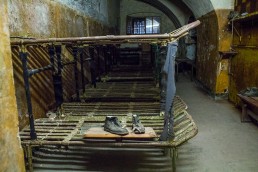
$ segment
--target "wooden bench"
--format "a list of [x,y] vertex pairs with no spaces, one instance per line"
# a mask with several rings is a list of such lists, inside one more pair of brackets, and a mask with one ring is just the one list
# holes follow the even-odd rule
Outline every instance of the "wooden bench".
[[251,120],[248,120],[248,115],[252,117],[254,120],[258,121],[258,97],[250,97],[239,94],[237,94],[240,99],[241,99],[242,103],[242,109],[241,118],[241,122],[247,122]]

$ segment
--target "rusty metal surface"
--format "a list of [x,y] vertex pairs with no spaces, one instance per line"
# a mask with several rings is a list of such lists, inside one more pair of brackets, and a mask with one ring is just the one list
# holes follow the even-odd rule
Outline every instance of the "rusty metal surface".
[[[158,149],[174,149],[196,135],[198,131],[196,126],[190,115],[186,112],[187,106],[179,96],[175,96],[173,104],[174,124],[175,138],[170,141],[159,141],[159,137],[163,129],[164,123],[164,116],[160,116],[160,90],[155,84],[153,80],[145,80],[140,78],[151,77],[151,71],[138,72],[137,75],[128,73],[124,75],[127,72],[122,72],[118,69],[113,74],[108,75],[116,81],[110,81],[97,83],[97,88],[87,87],[84,95],[80,97],[83,102],[71,102],[63,103],[60,111],[61,115],[55,121],[47,118],[43,118],[35,120],[35,128],[38,135],[38,140],[30,140],[30,131],[29,127],[24,128],[20,133],[22,145],[30,153],[33,147],[37,147],[37,153],[28,157],[29,167],[38,166],[37,162],[44,162],[49,163],[45,157],[44,153],[46,148],[50,148],[54,156],[59,156],[59,152],[63,150],[86,149],[92,150],[98,148],[113,148],[117,149],[122,148],[126,149],[130,148],[137,149]],[[132,114],[138,114],[142,123],[146,127],[152,127],[158,137],[148,139],[144,138],[140,139],[125,138],[121,139],[89,139],[84,137],[84,133],[91,127],[103,127],[106,115],[112,115],[117,116],[120,121],[128,127],[132,127]],[[131,81],[127,81],[128,77],[130,77]]]
[[29,40],[28,39],[20,41],[12,41],[11,43],[12,45],[29,44],[35,44],[40,43],[38,44],[48,43],[52,44],[53,43],[64,43],[68,44],[81,42],[83,45],[83,43],[90,44],[110,44],[121,43],[126,42],[124,43],[133,42],[138,42],[136,43],[143,42],[149,43],[153,42],[162,41],[168,42],[166,41],[173,41],[181,37],[181,36],[185,36],[189,30],[196,27],[200,24],[199,20],[196,21],[188,24],[180,28],[175,30],[168,34],[162,34],[142,35],[113,35],[101,36],[77,37],[57,38],[33,39]]
[[[147,147],[151,146],[166,147],[172,147],[177,146],[183,143],[197,134],[197,128],[194,122],[191,117],[185,110],[180,113],[175,115],[175,126],[174,124],[175,138],[170,142],[165,142],[157,141],[160,134],[163,129],[163,116],[145,116],[141,117],[141,121],[145,127],[152,127],[157,134],[157,138],[151,141],[145,142],[140,142],[136,140],[131,140],[131,142],[125,142],[123,141],[118,143],[116,140],[98,140],[86,140],[83,136],[84,132],[89,128],[93,126],[103,126],[105,118],[105,116],[99,116],[73,117],[69,116],[69,117],[63,120],[54,120],[46,119],[42,118],[35,121],[35,128],[38,134],[38,139],[34,141],[30,140],[29,127],[24,128],[20,133],[20,137],[23,145],[27,145],[27,144],[36,146],[45,145],[75,145],[90,146],[97,147],[103,145],[110,147],[118,146],[129,147]],[[128,127],[132,127],[131,120],[131,116],[120,116],[119,119],[124,119]]]

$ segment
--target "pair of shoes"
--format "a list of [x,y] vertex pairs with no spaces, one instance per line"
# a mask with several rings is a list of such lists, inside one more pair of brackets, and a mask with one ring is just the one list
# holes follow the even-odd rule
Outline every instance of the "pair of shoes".
[[120,135],[125,135],[129,134],[128,130],[122,126],[122,125],[119,121],[117,117],[111,116],[107,116],[105,120],[104,128],[104,132],[105,131],[115,134]]
[[138,115],[134,114],[133,116],[132,114],[132,122],[133,126],[132,124],[132,129],[135,134],[144,134],[145,133],[145,129],[143,125],[140,120]]

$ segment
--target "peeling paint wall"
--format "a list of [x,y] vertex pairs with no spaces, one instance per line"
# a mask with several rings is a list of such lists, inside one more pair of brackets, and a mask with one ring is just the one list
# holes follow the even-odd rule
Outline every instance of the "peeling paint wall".
[[[232,36],[230,27],[228,25],[228,20],[227,18],[230,11],[229,9],[226,9],[222,10],[216,10],[217,17],[218,21],[218,41],[219,39],[218,51],[230,51],[231,48]],[[228,56],[226,59],[219,60],[217,66],[218,66],[217,71],[217,77],[215,94],[217,95],[221,94],[228,93],[229,87],[229,66],[230,60]],[[218,57],[219,59],[222,57]]]
[[236,56],[232,58],[231,65],[231,74],[232,74],[230,78],[230,90],[229,99],[236,104],[239,104],[239,100],[237,96],[238,92],[242,90],[247,88],[248,87],[258,87],[258,49],[256,48],[250,48],[240,47],[235,49],[238,53]]
[[[26,36],[39,38],[56,37],[65,37],[88,36],[101,35],[116,34],[117,21],[109,18],[116,18],[119,11],[119,5],[109,8],[114,3],[118,0],[104,1],[70,1],[48,0],[44,1],[40,0],[35,0],[31,1],[25,0],[8,0],[8,13],[10,22],[9,27],[11,36]],[[55,101],[54,98],[52,77],[50,70],[42,73],[34,75],[30,80],[32,101],[33,113],[36,118],[45,117],[45,113],[52,107]],[[15,85],[18,109],[20,124],[19,122],[20,128],[24,127],[28,122],[26,102],[22,72],[21,61],[19,57],[19,52],[17,48],[12,48],[12,54],[13,60]],[[36,48],[28,47],[29,59],[29,68],[38,68],[50,64],[47,48],[38,47]],[[68,66],[63,69],[63,75],[64,97],[67,101],[75,92],[74,76],[73,66]],[[68,51],[63,46],[62,58],[66,61],[70,61],[73,59]],[[87,5],[91,3],[91,7]]]
[[217,67],[218,59],[217,61],[218,53],[218,28],[217,17],[215,12],[212,12],[198,19],[201,21],[201,25],[197,27],[197,54],[196,65],[197,79],[208,89],[212,92],[215,92],[216,83]]
[[119,0],[75,0],[77,1],[71,0],[53,0],[59,3],[63,4],[68,7],[80,12],[86,16],[87,16],[100,22],[111,27],[112,27],[117,24],[117,21],[112,19],[116,16],[110,15],[110,13],[116,13],[117,16],[119,11],[120,10],[116,9],[116,8],[119,3]]
[[24,161],[23,154],[20,142],[18,135],[18,116],[15,93],[13,74],[13,69],[11,57],[10,41],[9,34],[8,23],[7,4],[6,0],[2,0],[0,4],[0,9],[1,13],[0,18],[0,35],[1,39],[0,44],[0,101],[0,124],[1,122],[0,129],[0,165],[1,171],[6,172],[21,172],[25,171]]
[[238,52],[236,56],[232,58],[231,63],[231,68],[230,73],[231,71],[230,84],[230,89],[229,100],[238,105],[239,105],[239,99],[237,95],[240,91],[245,89],[248,87],[258,87],[258,51],[257,47],[258,41],[257,37],[258,33],[258,19],[253,19],[255,20],[250,20],[235,22],[236,29],[241,34],[239,35],[234,32],[234,38],[233,40],[234,50]]
[[197,54],[197,78],[213,95],[217,95],[227,93],[229,85],[228,67],[229,63],[228,59],[221,60],[219,55],[219,51],[229,51],[231,43],[231,32],[228,28],[227,21],[227,17],[230,10],[218,10],[210,13],[200,18],[201,24],[197,29],[197,44],[198,42],[197,49],[198,47]]

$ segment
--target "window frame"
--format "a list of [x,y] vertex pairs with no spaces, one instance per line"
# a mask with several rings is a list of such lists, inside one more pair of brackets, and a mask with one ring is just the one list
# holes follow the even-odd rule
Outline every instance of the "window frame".
[[[126,34],[129,35],[143,35],[160,34],[161,32],[161,17],[159,16],[136,16],[138,17],[127,16],[126,21]],[[135,34],[134,31],[135,27],[134,29],[134,21],[137,20],[141,20],[144,19],[145,32],[142,34]],[[154,21],[153,23],[154,18],[158,18],[159,20],[159,30],[158,28],[159,32],[157,33],[153,33],[154,27],[153,25]],[[146,24],[147,18],[151,18],[152,20],[152,33],[146,33],[147,31],[147,26]]]

